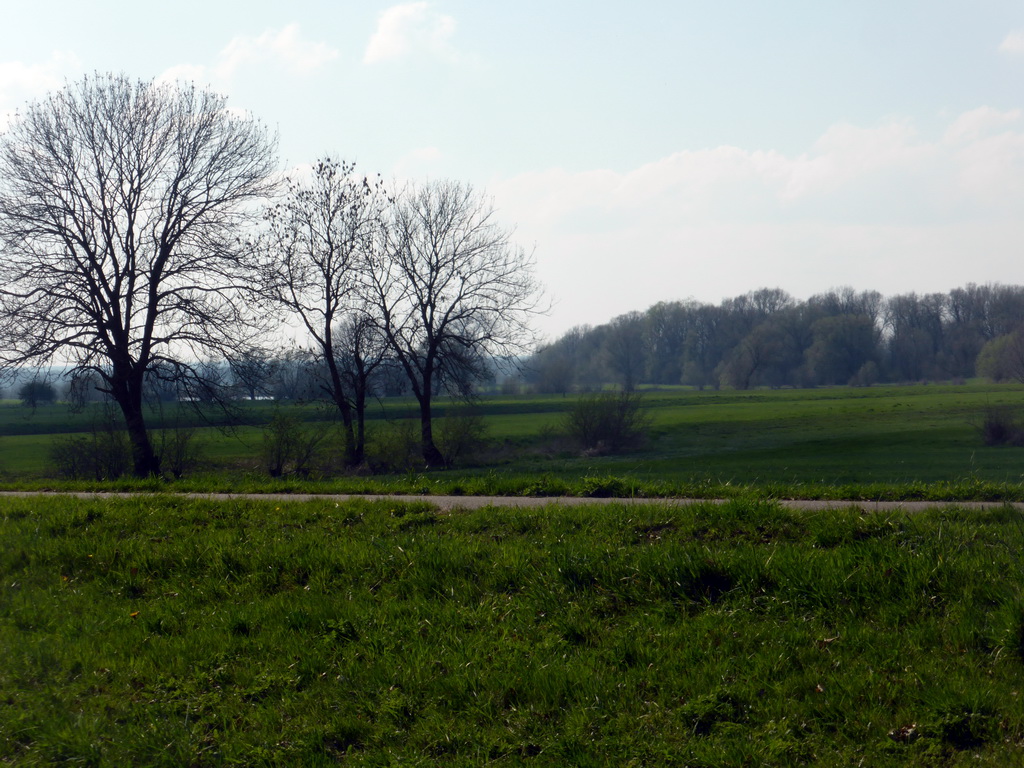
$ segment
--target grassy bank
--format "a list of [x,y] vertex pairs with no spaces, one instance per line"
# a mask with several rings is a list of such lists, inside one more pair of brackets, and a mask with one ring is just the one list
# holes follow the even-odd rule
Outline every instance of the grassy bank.
[[618,507],[464,512],[444,516],[421,504],[223,503],[154,497],[127,500],[5,499],[0,516],[0,758],[23,766],[71,762],[99,765],[353,764],[722,765],[1006,765],[1018,760],[1024,737],[1024,608],[1019,553],[1024,545],[1021,521],[1014,512],[862,515],[849,511],[796,514],[748,498],[722,507]]

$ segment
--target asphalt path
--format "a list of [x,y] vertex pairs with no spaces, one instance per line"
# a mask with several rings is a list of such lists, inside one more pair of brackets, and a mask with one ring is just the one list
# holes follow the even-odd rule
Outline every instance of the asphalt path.
[[[426,502],[440,510],[477,509],[489,507],[524,508],[537,508],[551,505],[564,506],[619,504],[617,505],[649,505],[682,506],[700,504],[725,504],[725,499],[664,498],[531,497],[525,496],[451,496],[429,495],[335,494],[305,494],[193,493],[171,494],[100,492],[11,491],[0,491],[0,499],[7,497],[73,497],[90,499],[153,495],[175,495],[187,498],[220,501],[244,499],[280,502],[308,502],[321,501],[337,503],[354,499],[373,500],[390,500],[406,502]],[[854,508],[864,511],[901,511],[916,512],[937,508],[955,508],[977,510],[1010,507],[1024,511],[1024,502],[982,501],[885,501],[774,499],[774,502],[787,509],[811,511],[820,510]]]

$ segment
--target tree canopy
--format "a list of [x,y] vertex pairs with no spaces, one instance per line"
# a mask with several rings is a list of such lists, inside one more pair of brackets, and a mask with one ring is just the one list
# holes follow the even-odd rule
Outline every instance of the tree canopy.
[[372,300],[376,305],[389,346],[407,375],[420,407],[423,458],[430,466],[444,465],[444,459],[434,443],[431,420],[431,401],[436,389],[461,392],[484,373],[484,359],[523,353],[533,338],[528,324],[541,299],[541,288],[534,275],[532,257],[512,240],[512,232],[498,223],[492,203],[469,185],[444,180],[410,188],[399,196],[386,225],[387,246],[377,254],[370,273]]
[[194,87],[132,80],[120,75],[92,75],[26,107],[0,139],[0,367],[9,371],[28,364],[68,364],[72,378],[93,373],[122,411],[132,443],[135,472],[143,476],[158,471],[159,461],[147,437],[142,405],[147,378],[173,378],[187,397],[200,395],[210,384],[197,361],[241,355],[259,335],[265,315],[256,304],[252,290],[254,262],[239,234],[251,219],[253,206],[272,191],[277,141],[255,119],[229,111],[223,97]]

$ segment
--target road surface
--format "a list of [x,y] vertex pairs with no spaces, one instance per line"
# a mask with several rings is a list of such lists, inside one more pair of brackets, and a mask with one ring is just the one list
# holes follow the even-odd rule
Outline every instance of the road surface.
[[[718,504],[727,503],[722,499],[664,498],[659,499],[641,498],[541,497],[519,496],[462,496],[355,494],[323,494],[182,493],[183,497],[216,500],[230,500],[237,499],[287,502],[325,501],[339,503],[353,499],[376,500],[388,500],[429,503],[441,510],[474,509],[497,507],[537,508],[549,505],[574,506],[585,504],[640,504],[687,505],[709,503]],[[905,511],[914,512],[939,507],[954,507],[975,510],[998,508],[1008,506],[1024,511],[1024,502],[980,501],[887,501],[774,499],[783,508],[808,511],[854,507],[866,511]],[[80,498],[113,498],[129,495],[146,495],[146,493],[20,491],[0,491],[0,497],[49,496],[72,496]]]

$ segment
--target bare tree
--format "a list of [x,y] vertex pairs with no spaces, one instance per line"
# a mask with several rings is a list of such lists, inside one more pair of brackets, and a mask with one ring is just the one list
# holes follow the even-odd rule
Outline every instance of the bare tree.
[[377,373],[385,364],[389,349],[386,338],[376,318],[369,313],[370,306],[366,305],[363,311],[354,313],[343,321],[335,330],[334,337],[338,342],[335,347],[335,364],[344,387],[351,400],[355,419],[355,449],[352,455],[352,464],[361,464],[365,457],[366,432],[365,427],[366,406],[371,386]]
[[270,393],[275,400],[296,401],[305,401],[317,399],[321,392],[314,363],[307,349],[297,348],[287,350],[274,359],[273,366],[273,376],[270,383]]
[[275,373],[276,361],[270,355],[249,351],[228,359],[228,364],[230,371],[233,387],[250,399],[254,401],[261,397],[269,397]]
[[347,465],[361,464],[364,454],[364,419],[366,378],[381,358],[372,351],[374,323],[367,318],[368,306],[360,289],[371,251],[380,245],[382,216],[389,201],[380,181],[354,175],[354,164],[327,158],[317,161],[308,179],[290,179],[285,199],[269,211],[268,289],[272,298],[302,323],[312,340],[312,355],[322,371],[322,388],[341,413],[344,428]]
[[533,339],[528,323],[531,314],[537,312],[541,290],[533,274],[533,258],[512,242],[512,232],[498,224],[491,202],[466,185],[444,180],[409,189],[397,202],[387,228],[388,246],[384,253],[375,255],[371,276],[375,301],[381,313],[382,327],[394,354],[406,373],[419,406],[422,455],[428,466],[442,466],[446,463],[433,438],[431,405],[435,391],[465,392],[474,377],[484,375],[486,368],[481,362],[488,357],[513,358]]
[[260,328],[260,314],[249,293],[256,263],[243,246],[240,231],[251,219],[253,205],[272,190],[276,142],[256,120],[227,111],[223,97],[193,87],[131,81],[120,75],[93,75],[29,105],[0,139],[0,369],[10,370],[28,364],[69,364],[71,376],[98,375],[101,387],[119,406],[131,441],[135,474],[142,476],[159,472],[159,461],[146,430],[143,397],[147,374],[174,375],[188,392],[205,390],[202,369],[193,361],[229,358],[252,346]]

